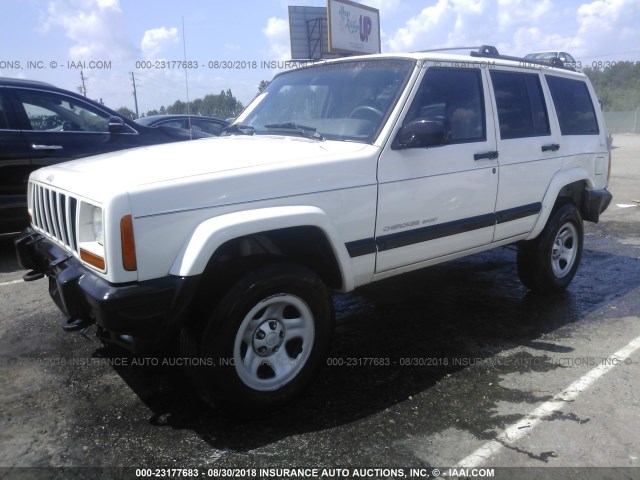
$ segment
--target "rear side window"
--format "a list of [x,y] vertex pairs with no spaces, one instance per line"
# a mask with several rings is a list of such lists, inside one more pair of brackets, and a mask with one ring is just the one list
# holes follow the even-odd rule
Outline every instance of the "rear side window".
[[6,109],[6,101],[2,94],[0,94],[0,130],[4,129],[8,129],[8,123]]
[[215,135],[220,135],[221,130],[224,128],[224,125],[206,121],[202,121],[198,119],[191,119],[191,124],[193,129],[197,129],[198,130]]
[[492,71],[491,76],[498,112],[501,139],[509,139],[526,137],[545,136],[550,134],[549,122],[545,103],[541,88],[539,76],[534,74],[515,73]]
[[482,141],[486,140],[484,101],[481,75],[480,70],[432,67],[427,70],[420,87],[405,119],[404,124],[419,118],[443,117],[451,124],[451,143]]
[[593,104],[586,83],[583,81],[548,75],[545,76],[550,89],[558,118],[562,135],[594,135],[599,133],[599,129]]

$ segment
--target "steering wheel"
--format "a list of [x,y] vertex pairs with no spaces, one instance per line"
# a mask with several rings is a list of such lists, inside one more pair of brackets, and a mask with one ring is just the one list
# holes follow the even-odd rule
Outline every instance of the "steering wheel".
[[368,105],[361,105],[352,110],[350,114],[349,113],[349,118],[360,118],[367,119],[368,116],[369,120],[372,116],[375,116],[374,121],[382,118],[384,113],[372,106]]

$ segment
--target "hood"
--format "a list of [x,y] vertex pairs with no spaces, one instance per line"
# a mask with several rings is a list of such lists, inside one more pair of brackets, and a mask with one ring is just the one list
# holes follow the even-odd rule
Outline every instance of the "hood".
[[227,176],[234,171],[265,167],[292,162],[309,164],[347,157],[368,148],[376,148],[365,144],[333,141],[320,141],[294,137],[272,136],[228,136],[136,148],[98,155],[43,168],[33,173],[32,178],[42,183],[73,192],[98,201],[109,195],[159,183],[177,181],[191,177],[221,174]]

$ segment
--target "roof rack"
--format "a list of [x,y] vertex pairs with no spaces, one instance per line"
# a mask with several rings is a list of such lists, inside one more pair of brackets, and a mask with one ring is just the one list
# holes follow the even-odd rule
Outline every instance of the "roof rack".
[[498,59],[516,61],[522,63],[554,67],[574,71],[576,70],[572,67],[566,66],[562,60],[558,58],[553,58],[548,60],[532,59],[527,58],[503,55],[499,54],[498,50],[494,46],[484,45],[478,48],[478,51],[471,51],[470,56],[474,57]]
[[427,53],[432,52],[447,51],[462,50],[479,49],[484,48],[481,46],[467,46],[463,47],[448,47],[429,49],[417,51],[413,53]]

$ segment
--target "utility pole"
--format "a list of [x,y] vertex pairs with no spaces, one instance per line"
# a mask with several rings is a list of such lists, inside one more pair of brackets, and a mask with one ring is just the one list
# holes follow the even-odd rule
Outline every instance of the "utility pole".
[[85,80],[87,80],[87,78],[83,76],[83,71],[81,71],[81,77],[82,85],[80,88],[81,92],[85,97],[87,96],[87,92],[85,84]]
[[136,118],[139,118],[138,104],[137,99],[137,93],[136,88],[135,77],[134,72],[130,72],[131,74],[132,83],[133,89],[133,93],[135,105]]

